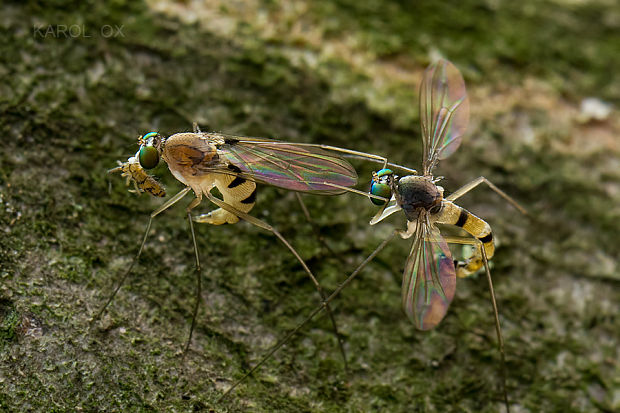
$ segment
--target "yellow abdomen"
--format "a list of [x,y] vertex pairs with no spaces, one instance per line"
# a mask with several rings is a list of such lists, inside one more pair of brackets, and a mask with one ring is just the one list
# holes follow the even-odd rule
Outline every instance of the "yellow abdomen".
[[464,277],[470,275],[480,269],[483,265],[483,260],[480,246],[483,246],[487,259],[491,259],[494,254],[495,248],[491,228],[488,223],[461,207],[449,201],[444,200],[442,203],[442,208],[435,220],[437,223],[453,225],[460,227],[479,241],[475,243],[475,249],[471,258],[464,262],[457,262],[457,276]]

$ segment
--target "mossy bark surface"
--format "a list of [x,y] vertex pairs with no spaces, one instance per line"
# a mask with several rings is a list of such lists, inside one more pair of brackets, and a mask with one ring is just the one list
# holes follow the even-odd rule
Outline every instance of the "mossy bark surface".
[[[522,216],[484,185],[459,200],[459,204],[490,222],[498,243],[491,265],[506,345],[510,411],[620,412],[620,272],[618,268],[620,221],[620,120],[616,109],[620,103],[620,9],[615,1],[463,1],[456,7],[441,2],[331,1],[282,3],[258,0],[245,2],[92,2],[6,3],[0,17],[0,281],[0,411],[22,411],[412,412],[493,412],[502,410],[499,358],[486,282],[482,274],[458,281],[456,296],[445,320],[433,331],[417,332],[400,309],[400,282],[411,241],[394,240],[332,304],[344,339],[350,370],[344,369],[328,317],[320,315],[224,401],[215,400],[272,346],[319,304],[319,297],[301,266],[273,235],[246,223],[218,227],[196,225],[203,286],[196,329],[187,355],[182,356],[192,314],[195,286],[194,255],[184,208],[191,197],[156,218],[141,259],[99,322],[90,323],[137,251],[149,215],[163,200],[128,192],[123,180],[106,172],[136,152],[136,137],[154,129],[166,135],[190,129],[195,120],[203,130],[339,146],[387,156],[393,162],[419,168],[422,154],[416,91],[424,67],[437,55],[450,59],[464,74],[471,100],[471,124],[460,150],[436,168],[447,194],[483,174],[525,206],[530,216]],[[321,244],[292,193],[262,185],[252,214],[272,224],[295,246],[328,292],[334,290],[394,228],[405,228],[405,219],[399,213],[377,226],[367,225],[376,209],[367,199],[351,194],[336,197],[302,196],[327,247]],[[612,105],[611,113],[596,121],[579,107],[586,96]],[[162,164],[154,172],[171,195],[182,188]],[[363,191],[375,164],[354,159]],[[205,201],[198,211],[212,209]]]

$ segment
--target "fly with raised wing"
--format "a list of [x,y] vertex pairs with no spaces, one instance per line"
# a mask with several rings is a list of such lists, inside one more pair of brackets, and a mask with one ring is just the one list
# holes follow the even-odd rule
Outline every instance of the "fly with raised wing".
[[[433,171],[439,161],[447,158],[456,151],[466,130],[469,117],[469,103],[464,81],[458,69],[451,62],[441,60],[427,67],[421,83],[419,99],[423,146],[422,173],[398,165],[384,164],[390,166],[373,173],[369,196],[372,202],[383,207],[369,222],[373,226],[398,211],[403,211],[407,222],[406,229],[395,229],[391,236],[382,242],[334,292],[301,323],[272,348],[244,377],[232,384],[222,397],[226,395],[267,360],[298,331],[328,305],[395,236],[413,240],[403,273],[401,300],[404,313],[418,329],[428,330],[437,326],[445,316],[455,294],[457,276],[464,277],[474,273],[484,266],[492,301],[498,345],[502,360],[502,382],[506,411],[509,407],[505,381],[505,357],[498,312],[488,261],[494,254],[495,247],[490,226],[481,219],[453,202],[480,184],[485,183],[522,213],[527,212],[511,198],[484,177],[477,178],[448,196],[444,196],[444,189],[437,184],[441,179],[433,176]],[[464,261],[454,261],[448,243],[469,244],[474,247],[473,255]],[[463,229],[469,237],[453,237],[443,236],[438,225],[448,225]],[[391,169],[401,169],[409,174],[400,177]],[[376,155],[355,153],[356,156],[374,159]],[[360,194],[358,190],[340,187],[345,190]],[[343,150],[346,154],[353,151]]]

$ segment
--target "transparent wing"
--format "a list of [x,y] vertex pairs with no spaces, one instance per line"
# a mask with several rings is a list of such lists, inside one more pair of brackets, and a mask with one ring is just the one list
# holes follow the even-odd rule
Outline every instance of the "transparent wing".
[[329,184],[351,187],[357,183],[357,175],[355,169],[345,160],[322,149],[273,140],[219,135],[225,139],[225,143],[217,145],[218,163],[214,164],[210,162],[200,169],[204,172],[212,172],[233,174],[262,183],[295,191],[328,194],[337,194],[346,192]]
[[424,147],[423,161],[424,175],[429,175],[439,160],[446,158],[456,151],[460,144],[469,120],[469,104],[464,81],[458,69],[451,63],[444,59],[430,65],[426,70],[421,84],[419,97],[422,134]]
[[444,317],[455,294],[456,276],[454,264],[446,242],[441,236],[437,228],[430,225],[421,217],[418,221],[418,225],[411,251],[406,263],[403,276],[402,293],[402,305],[405,313],[418,329],[425,330],[431,329],[438,325]]

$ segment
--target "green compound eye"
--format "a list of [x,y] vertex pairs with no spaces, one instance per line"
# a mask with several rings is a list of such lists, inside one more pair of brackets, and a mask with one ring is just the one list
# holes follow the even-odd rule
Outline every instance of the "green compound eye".
[[378,178],[389,175],[393,175],[393,171],[389,169],[380,169],[376,174]]
[[[391,198],[391,189],[389,185],[385,183],[376,183],[372,182],[370,193],[373,195],[380,196],[389,199]],[[384,205],[387,201],[383,201],[375,198],[371,198],[371,201],[376,205],[380,206]]]
[[155,147],[151,146],[142,146],[139,151],[139,162],[141,166],[145,169],[151,169],[157,166],[159,162],[159,155],[158,151]]
[[[377,172],[373,174],[373,178],[370,190],[370,194],[383,197],[389,199],[391,198],[392,192],[391,188],[389,184],[389,176],[393,176],[393,171],[389,169],[382,169]],[[376,205],[380,206],[385,205],[387,201],[383,201],[375,198],[371,198],[371,201]]]
[[150,132],[146,134],[141,138],[141,139],[145,141],[152,137],[157,136],[158,133],[156,132]]

